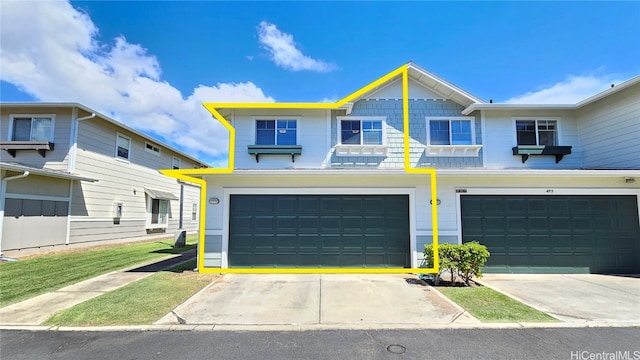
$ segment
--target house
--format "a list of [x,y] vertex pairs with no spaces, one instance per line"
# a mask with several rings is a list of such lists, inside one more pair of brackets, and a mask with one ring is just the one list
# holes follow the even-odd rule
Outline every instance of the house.
[[502,272],[545,272],[640,273],[640,76],[576,104],[556,105],[518,105],[487,102],[410,62],[335,103],[285,103],[265,104],[205,103],[205,107],[230,131],[229,168],[165,171],[167,175],[185,179],[201,179],[206,187],[205,221],[200,250],[199,271],[282,268],[306,270],[319,268],[382,269],[430,267],[422,259],[423,246],[437,240],[441,243],[463,243],[478,240],[492,252],[485,271]]
[[200,161],[80,104],[72,103],[1,103],[0,142],[0,164],[2,183],[0,203],[0,219],[1,251],[74,244],[157,237],[162,234],[173,237],[176,229],[190,232],[198,231],[200,199],[200,185],[188,182],[179,182],[158,173],[158,169],[200,168],[204,166]]

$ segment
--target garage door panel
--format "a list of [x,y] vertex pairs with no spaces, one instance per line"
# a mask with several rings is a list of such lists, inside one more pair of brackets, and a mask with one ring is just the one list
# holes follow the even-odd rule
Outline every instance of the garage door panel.
[[[461,200],[463,242],[478,240],[487,246],[491,254],[487,265],[487,269],[495,268],[504,271],[520,271],[528,268],[530,272],[576,271],[595,272],[640,272],[640,227],[638,219],[637,197],[632,195],[552,195],[529,196],[493,195],[462,195]],[[502,214],[498,213],[500,200],[508,204]],[[504,219],[505,225],[500,227],[500,218]],[[487,214],[486,209],[492,210]]]
[[302,267],[409,267],[409,203],[407,195],[231,195],[229,227],[229,266],[258,267],[283,266]]

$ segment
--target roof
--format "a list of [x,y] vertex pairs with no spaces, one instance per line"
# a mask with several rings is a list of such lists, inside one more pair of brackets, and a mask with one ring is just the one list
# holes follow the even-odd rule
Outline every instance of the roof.
[[75,180],[91,182],[96,182],[99,180],[95,179],[81,176],[76,174],[72,174],[61,171],[43,168],[38,168],[18,163],[10,162],[0,162],[0,167],[5,170],[24,172],[28,172],[31,174],[49,177],[71,180]]
[[29,108],[77,108],[89,114],[95,114],[97,118],[101,119],[116,126],[126,130],[149,141],[157,144],[198,164],[204,164],[202,161],[183,152],[152,137],[130,127],[120,122],[79,103],[67,102],[0,102],[0,107]]
[[470,105],[462,111],[462,114],[467,115],[476,110],[494,110],[531,109],[543,109],[547,110],[551,109],[570,110],[575,110],[609,96],[620,91],[640,83],[640,76],[635,77],[610,88],[586,99],[574,104],[518,104],[496,103],[475,103]]

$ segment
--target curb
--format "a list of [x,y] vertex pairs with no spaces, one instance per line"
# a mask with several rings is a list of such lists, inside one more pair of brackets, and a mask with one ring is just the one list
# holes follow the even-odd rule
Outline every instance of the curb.
[[244,331],[269,331],[292,332],[336,330],[446,330],[459,329],[478,330],[482,329],[495,330],[551,328],[640,328],[640,323],[636,322],[631,323],[611,322],[581,322],[579,323],[487,323],[435,324],[312,324],[279,324],[257,325],[227,324],[203,324],[181,325],[145,325],[123,326],[84,327],[50,326],[0,325],[0,330],[25,331],[49,331],[72,332],[78,331],[93,332],[136,332],[159,331],[229,331],[233,332]]

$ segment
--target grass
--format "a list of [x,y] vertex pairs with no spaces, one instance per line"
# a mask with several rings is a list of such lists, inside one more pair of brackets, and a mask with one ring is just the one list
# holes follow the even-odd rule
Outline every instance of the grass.
[[486,287],[438,287],[437,290],[462,307],[475,317],[484,322],[552,322],[558,320],[542,312],[532,308],[501,293]]
[[212,281],[217,275],[195,273],[190,271],[180,272],[185,269],[192,269],[196,266],[195,259],[185,264],[158,273],[77,305],[71,308],[58,313],[43,324],[51,326],[98,326],[121,325],[144,325],[151,324],[161,318]]
[[29,258],[14,262],[0,262],[0,307],[4,306],[54,290],[80,281],[116,270],[136,265],[144,262],[163,258],[170,254],[177,254],[195,248],[197,241],[197,237],[191,235],[187,240],[187,246],[183,248],[173,249],[173,240],[167,240],[89,249],[78,249],[77,251],[52,254]]

